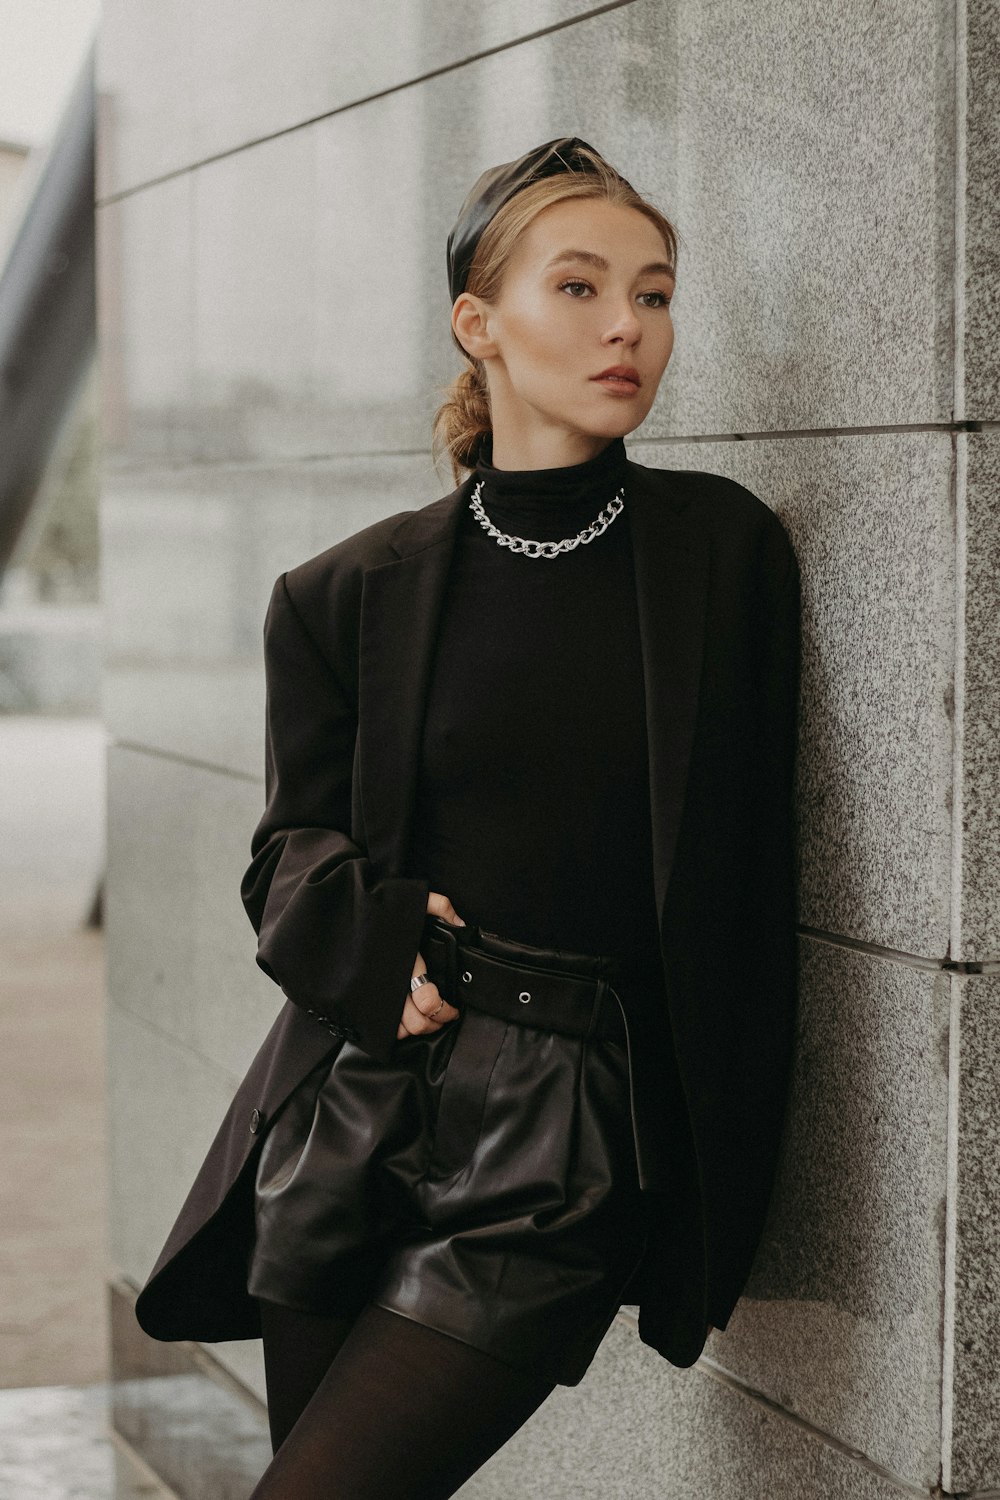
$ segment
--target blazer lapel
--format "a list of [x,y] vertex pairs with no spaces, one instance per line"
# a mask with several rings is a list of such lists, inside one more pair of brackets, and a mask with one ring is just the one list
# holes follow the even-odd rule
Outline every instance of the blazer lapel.
[[363,577],[359,651],[359,778],[369,860],[387,872],[401,872],[407,856],[421,748],[425,707],[439,619],[459,522],[475,481],[471,474],[454,492],[404,518],[388,542],[399,558],[366,570]]
[[[402,872],[407,858],[426,705],[438,625],[458,527],[474,483],[471,474],[454,492],[402,519],[389,541],[398,558],[366,570],[363,581],[359,654],[359,777],[369,859],[385,871]],[[667,473],[631,463],[625,499],[632,540],[645,691],[656,904],[661,919],[674,856],[692,746],[703,652],[709,554],[706,528],[697,524],[697,504],[677,492]]]
[[662,931],[664,903],[670,878],[687,781],[697,713],[703,656],[709,568],[708,527],[699,523],[697,504],[690,493],[681,494],[668,473],[633,464],[625,500],[631,530],[646,704],[655,896]]

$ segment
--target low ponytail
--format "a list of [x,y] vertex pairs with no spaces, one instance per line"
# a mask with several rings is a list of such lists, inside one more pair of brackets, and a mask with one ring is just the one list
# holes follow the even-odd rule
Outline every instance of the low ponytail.
[[492,418],[485,372],[482,362],[474,359],[462,350],[467,366],[444,390],[445,400],[434,415],[432,449],[435,463],[439,455],[448,454],[456,487],[461,482],[464,472],[474,469],[481,453],[484,440],[492,437]]

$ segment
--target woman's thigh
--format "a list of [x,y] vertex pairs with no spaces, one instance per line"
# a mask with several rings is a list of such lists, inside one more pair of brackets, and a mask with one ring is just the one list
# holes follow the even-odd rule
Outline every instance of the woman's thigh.
[[458,1339],[376,1305],[367,1304],[354,1321],[317,1318],[261,1302],[269,1413],[273,1402],[272,1441],[277,1437],[275,1456],[254,1491],[251,1500],[401,1500],[446,1500],[519,1429],[555,1388],[546,1378],[520,1370]]
[[301,1311],[259,1297],[269,1423],[272,1452],[276,1452],[316,1390],[350,1330],[357,1315],[331,1316]]

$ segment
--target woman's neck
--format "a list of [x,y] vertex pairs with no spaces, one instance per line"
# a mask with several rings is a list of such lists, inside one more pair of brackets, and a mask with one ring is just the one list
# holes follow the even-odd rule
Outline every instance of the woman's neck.
[[531,535],[540,539],[574,533],[607,505],[628,479],[628,462],[623,437],[614,437],[594,456],[574,464],[515,470],[492,465],[488,439],[476,465],[475,478],[480,484],[480,497],[488,516],[515,523],[532,521]]
[[498,470],[525,471],[561,468],[586,462],[596,457],[614,441],[615,437],[572,432],[548,432],[532,434],[516,434],[494,430],[490,442],[490,462]]

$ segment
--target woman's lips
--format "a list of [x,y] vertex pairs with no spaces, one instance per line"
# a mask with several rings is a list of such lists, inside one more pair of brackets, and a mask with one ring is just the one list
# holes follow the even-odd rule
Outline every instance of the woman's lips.
[[639,389],[638,384],[632,380],[617,376],[594,377],[594,383],[598,384],[615,393],[629,395],[636,394]]

